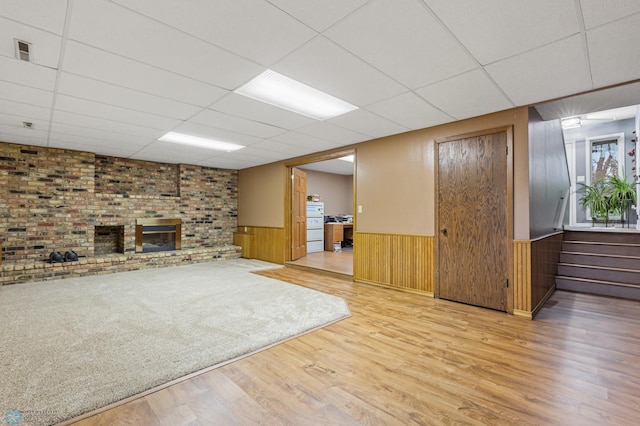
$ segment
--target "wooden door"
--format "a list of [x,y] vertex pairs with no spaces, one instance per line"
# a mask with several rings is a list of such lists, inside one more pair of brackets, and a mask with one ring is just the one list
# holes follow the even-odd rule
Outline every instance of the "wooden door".
[[509,255],[508,212],[507,186],[508,180],[508,148],[506,131],[438,143],[438,251],[439,297],[446,299],[503,311],[507,311],[507,295]]
[[292,256],[291,260],[296,260],[306,255],[306,242],[307,238],[306,225],[306,173],[296,168],[292,168],[292,216],[293,224]]

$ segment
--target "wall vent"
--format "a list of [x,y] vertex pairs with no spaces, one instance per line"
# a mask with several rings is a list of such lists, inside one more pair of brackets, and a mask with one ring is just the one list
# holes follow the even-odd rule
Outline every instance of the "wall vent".
[[31,47],[31,43],[16,39],[15,39],[16,56],[18,59],[26,61],[30,61]]

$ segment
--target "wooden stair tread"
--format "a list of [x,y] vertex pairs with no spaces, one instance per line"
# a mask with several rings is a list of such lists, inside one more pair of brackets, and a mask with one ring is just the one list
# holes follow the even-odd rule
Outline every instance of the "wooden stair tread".
[[626,259],[636,259],[640,261],[640,256],[624,255],[612,254],[602,253],[580,252],[568,251],[562,250],[559,254],[579,255],[583,256],[600,257],[621,258]]
[[590,269],[605,270],[609,270],[617,272],[621,272],[640,273],[640,269],[629,269],[623,268],[609,267],[579,264],[571,263],[559,262],[557,266],[565,266],[583,268]]
[[612,281],[601,280],[586,278],[557,275],[555,279],[561,279],[579,282],[586,282],[594,284],[613,286],[625,287],[632,288],[639,288],[639,286],[635,284],[631,284]]
[[573,244],[588,245],[604,245],[617,246],[621,246],[640,247],[640,244],[634,243],[607,242],[594,241],[572,240],[564,240],[563,243]]

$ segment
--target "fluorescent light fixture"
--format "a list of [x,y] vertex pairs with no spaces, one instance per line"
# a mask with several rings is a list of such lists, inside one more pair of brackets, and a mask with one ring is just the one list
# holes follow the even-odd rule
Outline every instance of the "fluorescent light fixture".
[[566,118],[561,120],[563,130],[564,129],[570,129],[574,128],[581,127],[581,121],[579,117],[576,117],[572,118]]
[[262,102],[319,120],[325,120],[348,112],[357,109],[358,107],[328,94],[273,71],[267,70],[234,92]]
[[340,160],[351,162],[353,163],[354,161],[354,155],[352,154],[353,155],[348,155],[343,157],[337,158]]
[[244,148],[244,146],[226,142],[219,141],[212,139],[173,132],[169,132],[158,139],[158,140],[168,142],[199,147],[209,149],[224,151],[232,151]]

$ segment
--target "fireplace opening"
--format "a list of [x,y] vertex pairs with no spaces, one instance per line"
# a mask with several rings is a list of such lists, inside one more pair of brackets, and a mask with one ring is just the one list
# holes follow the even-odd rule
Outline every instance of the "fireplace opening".
[[99,255],[103,255],[117,253],[121,254],[125,252],[125,239],[124,226],[121,225],[117,226],[102,226],[96,225],[94,228],[94,254]]
[[181,219],[136,219],[136,253],[142,253],[179,250],[181,249]]

